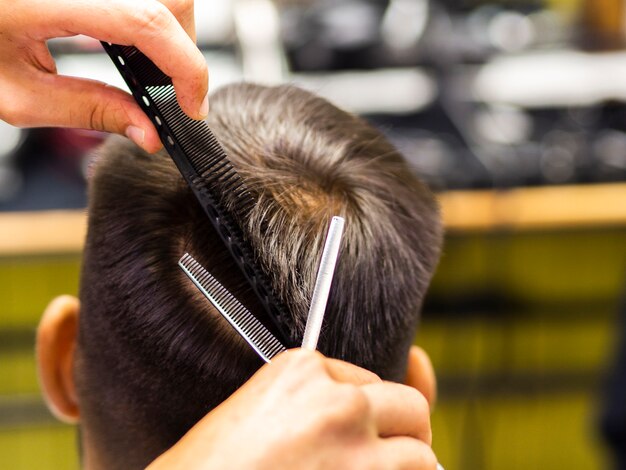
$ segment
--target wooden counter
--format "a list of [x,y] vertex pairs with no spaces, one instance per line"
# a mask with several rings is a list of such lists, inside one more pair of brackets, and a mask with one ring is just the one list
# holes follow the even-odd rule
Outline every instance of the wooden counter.
[[[449,232],[508,230],[526,230],[626,226],[626,183],[595,185],[524,188],[506,190],[450,191],[439,194],[445,226]],[[70,253],[80,251],[84,240],[86,225],[85,210],[12,213],[0,213],[0,256],[53,253]]]
[[507,229],[516,230],[551,229],[603,226],[626,226],[626,183],[614,184],[520,188],[506,190],[452,191],[439,194],[445,225],[448,231],[485,230]]

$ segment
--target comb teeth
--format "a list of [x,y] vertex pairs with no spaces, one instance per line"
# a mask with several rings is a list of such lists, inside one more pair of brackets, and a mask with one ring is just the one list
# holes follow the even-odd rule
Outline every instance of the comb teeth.
[[269,362],[277,354],[285,350],[284,346],[266,329],[256,317],[248,310],[201,265],[190,254],[186,253],[178,263],[185,273],[212,304],[258,354],[264,361]]
[[232,193],[240,189],[244,190],[237,199],[237,210],[240,214],[244,214],[251,209],[254,204],[254,197],[246,190],[241,178],[228,159],[226,153],[204,121],[195,121],[189,118],[182,110],[178,104],[175,91],[172,85],[168,85],[152,86],[146,87],[147,94],[170,127],[172,133],[189,160],[196,173],[203,178],[204,186],[217,188],[216,194]]
[[131,90],[136,101],[153,122],[162,142],[231,254],[236,264],[247,279],[275,327],[274,333],[290,347],[295,345],[289,325],[290,316],[286,305],[273,289],[268,275],[258,263],[254,250],[247,239],[239,221],[246,220],[256,201],[228,159],[225,151],[204,121],[196,121],[188,117],[179,106],[171,79],[164,74],[145,56],[133,46],[121,46],[109,43],[101,43]]

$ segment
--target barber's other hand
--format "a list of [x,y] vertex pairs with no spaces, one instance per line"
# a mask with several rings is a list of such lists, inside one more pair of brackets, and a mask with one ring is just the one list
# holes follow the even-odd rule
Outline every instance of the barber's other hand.
[[197,119],[205,117],[208,112],[208,70],[202,54],[195,45],[194,0],[0,0],[0,88],[2,95],[0,102],[0,119],[19,127],[57,126],[94,129],[127,135],[149,152],[157,151],[161,146],[158,135],[151,122],[128,93],[100,82],[57,75],[55,63],[46,46],[47,39],[82,34],[104,41],[125,45],[134,45],[155,62],[173,81],[181,107],[191,117]]
[[147,470],[186,469],[326,469],[330,468],[353,469],[436,469],[437,461],[430,447],[431,437],[429,405],[423,395],[411,387],[382,381],[376,375],[348,363],[326,358],[319,353],[302,350],[292,350],[278,356],[271,364],[266,365],[232,396],[197,424],[174,446],[149,466]]

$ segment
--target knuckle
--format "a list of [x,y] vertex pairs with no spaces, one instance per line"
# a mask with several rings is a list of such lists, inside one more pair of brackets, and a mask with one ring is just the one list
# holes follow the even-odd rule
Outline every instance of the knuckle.
[[193,10],[194,4],[194,0],[169,0],[164,2],[167,8],[177,17],[181,16],[181,15],[185,14],[191,10]]
[[342,417],[349,420],[358,419],[365,419],[370,416],[371,408],[370,403],[366,395],[358,386],[347,384],[343,384],[338,387],[336,400],[337,406],[340,407]]
[[411,468],[418,468],[421,470],[437,470],[438,460],[434,452],[430,446],[425,443],[420,441],[416,441],[416,446],[413,451],[412,457],[410,459],[412,463]]
[[279,370],[287,376],[296,381],[306,380],[309,384],[312,380],[319,379],[324,377],[323,365],[318,355],[301,349],[296,349],[285,352],[272,361],[275,370]]
[[356,386],[340,384],[342,385],[334,385],[326,389],[324,402],[318,403],[318,412],[316,416],[315,425],[311,427],[315,433],[323,435],[336,435],[343,439],[348,436],[364,436],[367,432],[370,413],[369,407],[369,403],[364,393],[360,392]]
[[422,467],[426,470],[437,470],[437,466],[438,460],[433,450],[427,446],[423,446],[425,447],[424,451],[422,455]]
[[87,118],[87,122],[90,129],[101,131],[105,130],[105,120],[106,110],[108,106],[106,102],[92,106],[89,110]]
[[323,367],[322,358],[320,354],[316,352],[313,352],[302,349],[297,349],[292,352],[289,357],[291,366],[298,368],[302,368],[310,373],[314,370],[318,370],[319,368]]
[[432,441],[432,432],[430,416],[430,410],[429,405],[425,397],[420,393],[416,391],[415,400],[415,404],[418,417],[417,425],[420,425],[422,431],[421,434],[425,440],[426,443],[430,445]]
[[[77,108],[77,113],[69,118],[74,126],[79,127],[89,126],[91,129],[118,133],[122,133],[130,123],[131,119],[126,101],[120,98],[120,94],[116,93],[114,88],[106,84],[101,84],[100,91],[95,91],[91,99],[80,107]],[[132,100],[129,96],[127,100]],[[69,111],[72,112],[72,106]]]
[[[403,453],[404,455],[402,463],[397,466],[393,466],[393,468],[429,470],[437,470],[438,460],[434,452],[430,446],[420,441],[415,441],[415,446],[410,451],[406,449]],[[384,454],[383,455],[379,454],[379,457],[384,459],[389,456]]]
[[429,421],[428,426],[425,439],[426,439],[426,444],[431,445],[432,445],[432,429],[430,425],[430,419]]
[[401,387],[404,391],[406,399],[419,415],[423,415],[430,416],[430,406],[425,396],[421,392],[414,388],[406,385],[393,383],[395,384],[388,384],[394,387]]
[[416,390],[415,391],[415,403],[420,413],[425,413],[426,415],[430,415],[430,406],[426,398],[423,394]]
[[167,29],[170,25],[173,17],[168,8],[159,2],[155,1],[151,1],[144,4],[138,8],[134,15],[134,19],[137,27],[145,31],[159,33]]

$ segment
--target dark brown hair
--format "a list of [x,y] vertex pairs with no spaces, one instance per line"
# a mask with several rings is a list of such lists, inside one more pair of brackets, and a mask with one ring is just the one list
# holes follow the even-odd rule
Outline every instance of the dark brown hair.
[[[214,94],[209,124],[258,201],[244,228],[275,288],[290,310],[292,335],[301,338],[326,228],[333,214],[346,217],[345,234],[319,347],[324,354],[356,363],[392,380],[403,379],[405,359],[417,327],[421,302],[438,260],[441,238],[438,210],[431,193],[414,177],[395,148],[373,127],[308,92],[289,86],[271,88],[246,84],[226,87]],[[100,151],[90,185],[89,224],[80,289],[82,303],[76,373],[85,431],[108,468],[141,468],[179,439],[193,424],[235,390],[261,365],[261,361],[201,296],[177,266],[178,259],[188,250],[255,313],[259,307],[191,192],[166,154],[148,155],[124,139],[112,137]]]

